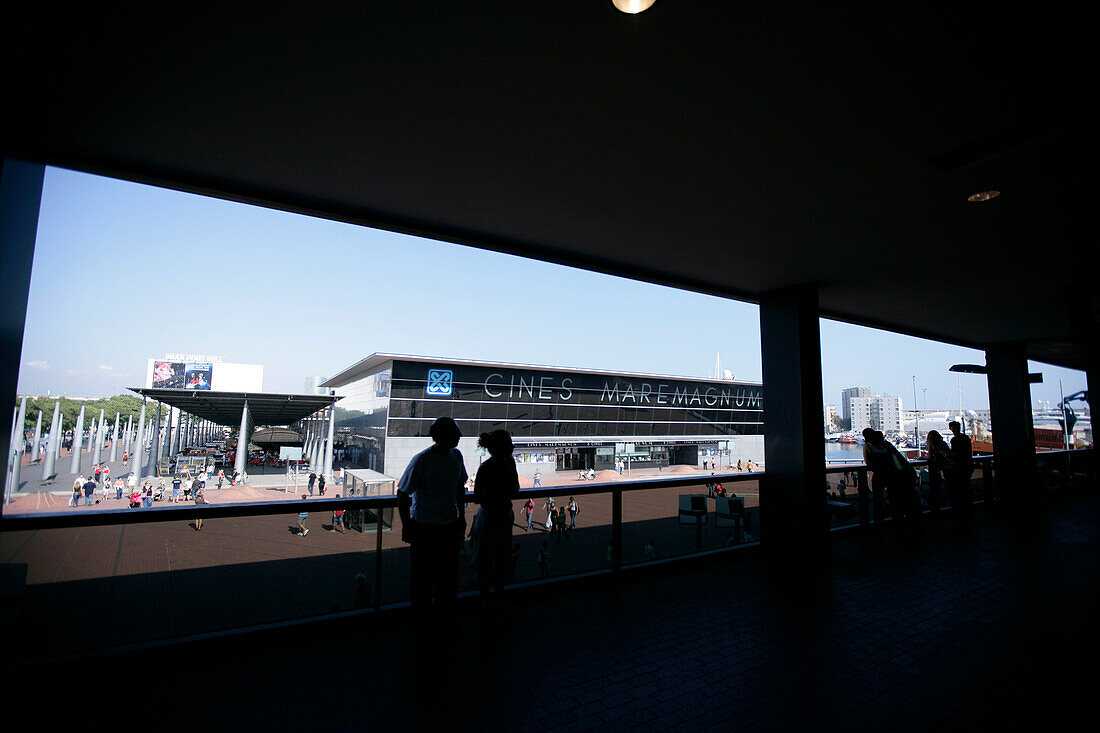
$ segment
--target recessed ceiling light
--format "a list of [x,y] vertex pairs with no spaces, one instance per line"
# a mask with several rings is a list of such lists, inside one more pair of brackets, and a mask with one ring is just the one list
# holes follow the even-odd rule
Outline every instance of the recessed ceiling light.
[[612,0],[615,7],[624,13],[635,14],[642,12],[652,6],[655,0]]
[[990,200],[1000,195],[1000,191],[996,190],[990,190],[976,193],[968,197],[968,202],[982,202]]

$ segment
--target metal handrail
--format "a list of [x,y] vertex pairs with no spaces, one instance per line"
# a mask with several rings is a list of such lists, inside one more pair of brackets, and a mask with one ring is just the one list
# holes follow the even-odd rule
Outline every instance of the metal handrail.
[[[138,524],[177,521],[201,518],[209,519],[236,517],[283,515],[296,512],[294,500],[223,504],[185,505],[147,509],[117,509],[88,512],[72,511],[0,516],[0,532],[81,527]],[[621,496],[622,492],[698,485],[708,483],[731,483],[760,480],[767,475],[766,471],[651,478],[604,483],[584,482],[520,490],[517,500],[566,495],[581,496],[608,493]],[[350,497],[315,499],[309,502],[310,511],[372,509],[397,507],[397,495],[377,497]],[[869,471],[865,463],[824,468],[826,474]],[[1094,448],[1045,451],[1035,454],[1040,457],[1087,454]],[[974,455],[975,467],[992,462],[993,455]],[[925,466],[928,460],[909,460],[913,466]],[[473,493],[467,493],[467,502],[473,501]]]

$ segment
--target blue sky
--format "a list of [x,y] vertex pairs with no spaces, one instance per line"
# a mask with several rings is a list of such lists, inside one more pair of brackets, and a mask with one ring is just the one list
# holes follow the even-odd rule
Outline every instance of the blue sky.
[[[298,392],[309,375],[330,375],[375,351],[691,376],[709,376],[720,353],[722,365],[742,379],[760,380],[758,308],[752,305],[470,248],[52,168],[47,170],[33,269],[19,383],[19,392],[110,396],[142,383],[148,358],[176,352],[224,355],[225,361],[264,364],[264,390]],[[914,374],[921,408],[957,406],[959,380],[946,369],[958,362],[984,363],[982,352],[829,321],[821,321],[824,399],[835,404],[843,387],[858,385],[901,396],[907,409],[912,404]],[[1033,398],[1057,402],[1059,377],[1067,394],[1085,388],[1084,373],[1035,364],[1047,381],[1033,388]],[[974,410],[989,406],[983,377],[962,375],[963,406]]]

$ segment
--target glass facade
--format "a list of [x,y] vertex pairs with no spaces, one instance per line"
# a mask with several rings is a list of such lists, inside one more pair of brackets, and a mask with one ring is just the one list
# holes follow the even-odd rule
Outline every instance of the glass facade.
[[384,465],[386,428],[389,405],[391,371],[388,367],[349,383],[337,391],[343,398],[335,404],[335,442],[343,444],[347,456],[356,464],[364,468],[381,471]]
[[524,369],[492,366],[394,361],[387,433],[391,437],[428,437],[428,428],[437,417],[453,417],[465,436],[500,429],[509,430],[514,440],[535,439],[558,442],[580,439],[587,443],[603,437],[608,439],[762,435],[762,387],[756,383],[718,382]]

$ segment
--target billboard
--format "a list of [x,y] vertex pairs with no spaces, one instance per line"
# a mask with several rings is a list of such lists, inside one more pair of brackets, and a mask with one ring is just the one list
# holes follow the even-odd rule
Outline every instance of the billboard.
[[149,359],[145,386],[153,388],[240,392],[262,392],[263,374],[263,366],[259,365],[222,362],[219,358],[173,358],[179,356],[188,357],[192,355],[167,355],[161,359]]
[[210,390],[212,386],[212,371],[213,365],[210,363],[186,363],[185,378],[185,388],[195,390]]
[[185,379],[186,365],[181,362],[175,362],[156,360],[153,365],[153,374],[151,386],[154,388],[184,388],[185,384]]

